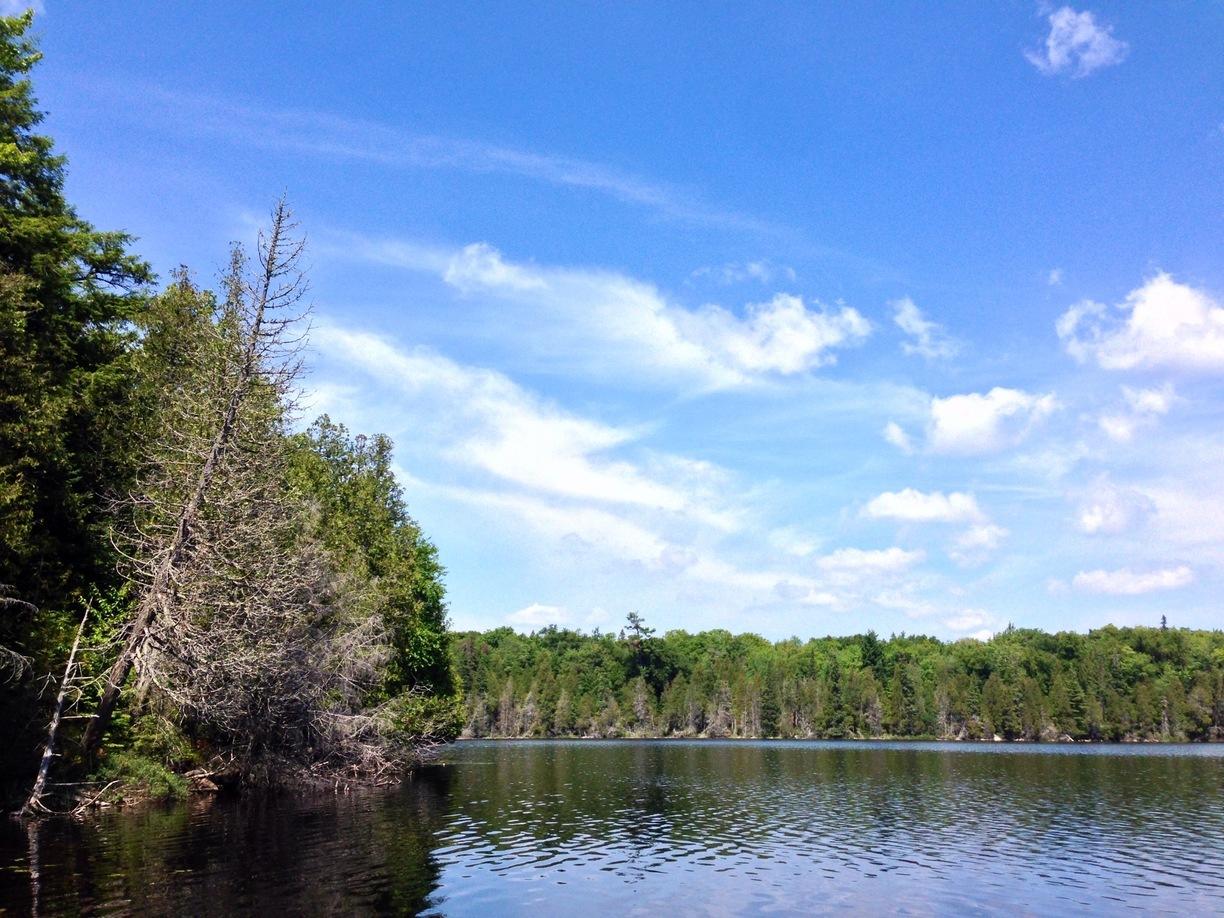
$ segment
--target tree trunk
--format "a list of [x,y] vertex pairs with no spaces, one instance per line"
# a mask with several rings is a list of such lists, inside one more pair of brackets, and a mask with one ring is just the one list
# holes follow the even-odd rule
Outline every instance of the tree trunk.
[[30,794],[18,815],[23,818],[45,809],[41,802],[55,748],[58,730],[68,686],[75,664],[76,655],[88,615],[87,609],[78,627],[65,670],[48,730],[48,735],[37,775]]

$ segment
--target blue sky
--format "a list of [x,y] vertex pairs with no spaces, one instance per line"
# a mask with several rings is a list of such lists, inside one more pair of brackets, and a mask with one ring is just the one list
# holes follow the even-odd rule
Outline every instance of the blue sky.
[[1030,3],[858,4],[349,5],[275,10],[262,4],[46,3],[37,21],[47,58],[36,79],[49,130],[70,158],[69,196],[90,221],[133,233],[162,276],[182,262],[212,280],[232,239],[249,240],[277,194],[286,191],[310,237],[315,327],[307,387],[312,405],[360,431],[391,433],[411,510],[440,548],[457,627],[616,627],[633,608],[661,628],[753,630],[774,638],[876,630],[979,637],[1007,625],[1085,629],[1109,622],[1221,627],[1224,612],[1224,5],[1215,2],[1054,7]]

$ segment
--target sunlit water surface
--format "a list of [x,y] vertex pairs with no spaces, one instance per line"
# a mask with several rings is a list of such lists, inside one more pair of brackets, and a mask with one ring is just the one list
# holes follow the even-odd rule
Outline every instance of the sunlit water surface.
[[673,741],[460,743],[401,789],[352,795],[208,801],[27,828],[9,822],[0,829],[0,909],[16,914],[116,913],[193,915],[414,913],[504,915],[903,913],[912,914],[1224,913],[1224,746],[1135,747]]

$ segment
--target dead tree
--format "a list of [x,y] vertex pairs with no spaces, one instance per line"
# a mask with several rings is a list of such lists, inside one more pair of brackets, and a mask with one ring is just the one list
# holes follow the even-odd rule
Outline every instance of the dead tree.
[[370,707],[390,656],[390,636],[382,611],[387,599],[378,583],[346,570],[322,548],[309,499],[289,488],[287,420],[293,412],[305,282],[297,267],[303,249],[284,203],[275,210],[270,231],[261,238],[253,270],[236,251],[222,304],[192,286],[184,274],[155,304],[143,347],[154,424],[149,433],[148,455],[131,503],[132,531],[120,542],[136,590],[135,612],[86,735],[86,749],[96,750],[127,678],[135,670],[138,697],[165,708],[213,750],[216,767],[254,783],[389,775],[416,752],[399,728],[411,697]]
[[76,665],[76,658],[84,628],[89,612],[88,608],[81,620],[70,652],[53,712],[48,728],[48,734],[37,775],[30,794],[17,816],[22,818],[45,811],[42,800],[51,763],[56,754],[55,751],[59,726],[66,698]]
[[[96,711],[86,730],[83,743],[87,755],[94,753],[107,729],[127,676],[148,645],[158,619],[174,618],[181,603],[178,586],[184,572],[195,556],[201,516],[241,432],[246,404],[257,387],[268,387],[275,395],[288,392],[297,368],[292,356],[294,341],[286,333],[299,315],[284,316],[304,295],[304,280],[297,268],[304,242],[292,236],[295,226],[284,199],[277,203],[268,235],[261,234],[258,247],[259,267],[253,278],[246,277],[241,253],[236,249],[227,283],[228,297],[212,352],[223,356],[220,367],[195,367],[210,376],[213,384],[196,403],[177,407],[202,413],[183,419],[193,428],[204,417],[206,448],[185,437],[169,446],[173,461],[162,463],[160,471],[180,475],[191,469],[189,490],[161,482],[149,490],[162,498],[181,496],[174,506],[158,506],[152,515],[173,518],[168,532],[155,521],[143,532],[130,556],[134,562],[139,597],[121,651],[108,672]],[[223,354],[226,334],[239,345],[237,355]],[[170,402],[176,393],[167,393]]]

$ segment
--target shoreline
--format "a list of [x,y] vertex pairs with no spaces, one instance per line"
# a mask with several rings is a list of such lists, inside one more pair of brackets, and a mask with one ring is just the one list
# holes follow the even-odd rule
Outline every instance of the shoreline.
[[1180,739],[1142,739],[1100,740],[1070,738],[1053,740],[1003,739],[897,736],[883,735],[875,737],[764,737],[736,736],[716,737],[696,735],[685,736],[667,735],[601,736],[587,735],[561,735],[557,736],[459,736],[452,743],[495,741],[493,742],[582,742],[607,742],[666,741],[799,743],[810,742],[856,744],[882,742],[903,744],[924,743],[936,743],[949,745],[1016,746],[1046,747],[1067,746],[1208,746],[1224,743],[1224,737],[1192,740]]

